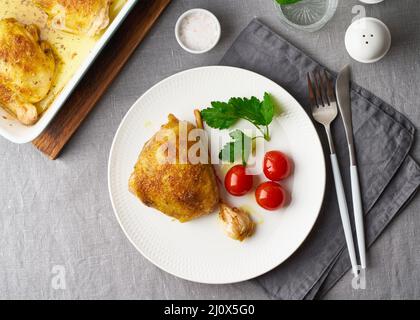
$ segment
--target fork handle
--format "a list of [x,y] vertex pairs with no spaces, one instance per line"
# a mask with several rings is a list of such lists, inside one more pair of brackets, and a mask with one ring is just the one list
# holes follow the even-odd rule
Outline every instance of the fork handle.
[[332,153],[330,154],[336,191],[339,207],[340,214],[346,241],[352,267],[352,271],[355,276],[359,275],[358,274],[358,270],[355,250],[352,232],[346,199],[340,171],[336,154]]

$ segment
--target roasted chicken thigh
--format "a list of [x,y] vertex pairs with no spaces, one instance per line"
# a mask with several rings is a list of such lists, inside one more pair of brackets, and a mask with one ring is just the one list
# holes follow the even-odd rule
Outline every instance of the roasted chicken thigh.
[[89,36],[93,36],[97,34],[108,26],[110,20],[109,17],[110,0],[32,0],[35,4],[47,13],[51,22],[51,26],[55,29],[64,31],[75,34],[85,34]]
[[[198,163],[193,165],[189,159],[183,164],[179,156],[182,152],[180,142],[184,138],[180,137],[180,124],[185,126],[187,134],[196,127],[185,121],[181,123],[176,117],[170,114],[167,123],[144,145],[129,181],[129,190],[140,199],[143,203],[183,222],[211,213],[217,206],[219,202],[219,194],[215,175],[211,164]],[[162,146],[171,142],[163,138],[169,131],[175,139],[176,158],[171,161],[167,161],[167,153],[162,152]],[[192,146],[191,142],[185,141],[188,149]]]
[[40,101],[46,97],[51,87],[55,69],[55,61],[53,53],[49,45],[45,42],[39,40],[39,31],[35,25],[25,25],[12,18],[0,20],[0,105],[5,108],[17,117],[19,121],[26,125],[30,125],[36,122],[38,118],[37,108],[34,104]]

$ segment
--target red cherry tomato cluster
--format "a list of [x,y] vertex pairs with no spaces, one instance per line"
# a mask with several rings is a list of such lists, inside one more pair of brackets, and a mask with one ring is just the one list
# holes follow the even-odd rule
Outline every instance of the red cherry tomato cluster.
[[[274,210],[285,206],[288,201],[288,194],[284,188],[279,183],[275,182],[285,179],[290,176],[292,169],[292,164],[290,160],[286,155],[279,151],[270,151],[265,154],[263,165],[263,171],[266,177],[270,180],[259,184],[255,191],[255,197],[258,204],[265,209],[270,210]],[[253,186],[253,176],[246,173],[246,168],[242,165],[236,165],[229,170],[225,177],[225,189],[231,194],[235,196],[242,196],[251,190]]]

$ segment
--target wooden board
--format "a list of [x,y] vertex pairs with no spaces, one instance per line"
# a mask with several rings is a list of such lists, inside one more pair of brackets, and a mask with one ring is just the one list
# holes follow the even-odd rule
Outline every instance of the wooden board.
[[112,82],[136,48],[145,37],[157,19],[170,2],[172,0],[139,0],[139,3],[134,7],[120,27],[116,32],[74,91],[43,133],[38,138],[33,141],[34,145],[51,159],[56,159],[63,148]]

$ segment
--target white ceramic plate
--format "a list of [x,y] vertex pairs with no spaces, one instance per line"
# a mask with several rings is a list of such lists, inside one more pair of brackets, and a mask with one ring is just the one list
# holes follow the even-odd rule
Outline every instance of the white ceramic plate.
[[[193,281],[205,283],[233,283],[253,278],[266,272],[282,263],[302,244],[316,221],[323,199],[325,183],[325,165],[321,144],[312,122],[297,101],[282,88],[270,80],[258,74],[238,68],[214,66],[194,69],[176,74],[158,83],[137,100],[124,118],[116,134],[110,153],[108,175],[110,197],[117,218],[126,235],[135,247],[149,260],[162,269],[176,276]],[[193,109],[209,106],[211,101],[218,100],[224,101],[234,96],[241,97],[255,96],[262,98],[265,91],[270,92],[283,110],[283,116],[277,117],[271,126],[272,139],[266,146],[265,151],[276,149],[281,150],[292,158],[295,167],[293,176],[284,183],[290,192],[292,200],[288,207],[274,212],[265,211],[256,204],[252,192],[243,197],[228,197],[228,202],[236,206],[245,206],[258,224],[255,235],[243,242],[234,241],[225,235],[218,220],[216,213],[182,224],[144,205],[128,191],[128,180],[139,153],[145,143],[167,120],[167,114],[172,113],[180,119],[194,122]],[[253,128],[244,121],[237,125],[243,128]],[[228,130],[222,133],[226,139]]]

